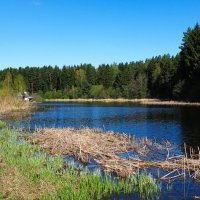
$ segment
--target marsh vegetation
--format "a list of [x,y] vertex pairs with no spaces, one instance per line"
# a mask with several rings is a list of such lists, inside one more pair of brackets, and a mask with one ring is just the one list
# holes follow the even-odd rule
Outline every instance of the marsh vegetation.
[[110,174],[105,173],[103,178],[100,170],[90,172],[86,169],[78,168],[72,163],[64,163],[62,156],[50,156],[37,145],[29,144],[23,140],[19,140],[19,134],[5,128],[6,129],[0,131],[0,181],[1,185],[0,190],[0,197],[4,199],[99,199],[111,197],[112,195],[136,193],[140,198],[149,199],[153,199],[159,195],[160,188],[154,179],[149,175],[130,175],[126,179],[116,178],[118,177],[113,178]]
[[[89,128],[81,129],[72,129],[68,128],[62,129],[55,129],[42,129],[30,136],[26,137],[30,142],[37,143],[41,148],[48,149],[51,155],[72,156],[83,163],[89,163],[92,159],[104,169],[108,172],[114,173],[121,177],[128,177],[134,174],[140,174],[140,171],[153,167],[168,171],[161,179],[173,179],[177,177],[186,177],[186,171],[189,172],[189,176],[200,182],[200,150],[196,151],[191,148],[188,155],[185,144],[184,149],[184,154],[175,155],[171,152],[174,148],[169,141],[162,143],[158,143],[146,138],[138,138],[132,137],[126,134],[122,134],[109,132],[104,132],[100,130],[88,129]],[[126,158],[121,155],[123,153],[130,153],[133,155]]]

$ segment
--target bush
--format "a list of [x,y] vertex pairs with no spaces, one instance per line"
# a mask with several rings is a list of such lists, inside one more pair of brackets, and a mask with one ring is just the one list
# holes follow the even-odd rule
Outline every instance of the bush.
[[98,99],[101,99],[106,98],[106,93],[104,88],[103,85],[93,85],[90,90],[90,97]]
[[117,98],[121,95],[119,95],[119,91],[118,90],[113,88],[114,87],[109,87],[106,92],[108,98]]
[[38,102],[40,102],[44,101],[43,95],[40,93],[36,93],[32,94],[33,99]]
[[68,94],[70,99],[72,99],[81,98],[82,94],[82,92],[80,88],[78,87],[72,87],[72,88],[69,92]]

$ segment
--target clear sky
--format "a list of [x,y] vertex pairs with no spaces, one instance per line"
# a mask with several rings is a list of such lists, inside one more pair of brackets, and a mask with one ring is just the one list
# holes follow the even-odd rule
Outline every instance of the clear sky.
[[192,27],[198,22],[200,22],[200,0],[0,0],[0,69],[7,67],[55,65],[59,66],[86,63],[91,63],[96,67],[101,63],[126,62],[141,60],[154,56],[167,53],[174,55],[179,52],[179,47],[182,41],[183,34],[188,27]]

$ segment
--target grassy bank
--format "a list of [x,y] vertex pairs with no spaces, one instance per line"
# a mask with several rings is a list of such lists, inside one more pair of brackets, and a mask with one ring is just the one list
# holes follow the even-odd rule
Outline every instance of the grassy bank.
[[58,156],[54,157],[48,155],[36,145],[29,144],[22,140],[18,140],[19,134],[5,128],[0,131],[0,199],[96,199],[109,198],[114,194],[126,194],[136,192],[140,198],[149,199],[153,199],[157,196],[159,189],[154,179],[148,175],[129,176],[127,179],[113,178],[108,174],[102,179],[100,171],[92,172],[94,173],[89,172],[85,169],[79,169],[72,164],[64,163],[63,158]]
[[103,102],[107,103],[116,102],[121,103],[125,102],[138,103],[144,105],[158,105],[175,106],[200,106],[200,102],[193,102],[175,101],[167,101],[156,99],[125,99],[120,98],[116,99],[47,99],[44,101],[51,102]]

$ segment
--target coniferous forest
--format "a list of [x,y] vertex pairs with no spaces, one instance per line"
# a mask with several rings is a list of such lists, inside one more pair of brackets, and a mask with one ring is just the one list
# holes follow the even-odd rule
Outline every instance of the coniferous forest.
[[42,97],[47,99],[56,98],[139,98],[149,98],[172,99],[190,101],[200,101],[200,27],[197,23],[193,28],[189,28],[184,34],[180,48],[180,52],[176,56],[162,55],[141,61],[125,63],[102,64],[96,68],[90,64],[85,64],[70,66],[52,66],[34,67],[30,66],[15,68],[8,68],[0,71],[0,87],[3,87],[5,80],[9,78],[14,91],[19,92],[26,89],[28,91],[32,94],[36,93]]

